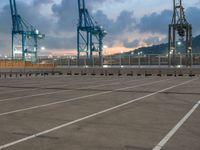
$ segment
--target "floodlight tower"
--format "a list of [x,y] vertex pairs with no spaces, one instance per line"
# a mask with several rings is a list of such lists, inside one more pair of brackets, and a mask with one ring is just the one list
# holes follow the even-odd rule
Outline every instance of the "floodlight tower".
[[38,50],[38,40],[40,39],[44,39],[45,35],[40,33],[40,31],[35,28],[18,14],[16,3],[16,1],[14,0],[10,0],[10,5],[12,20],[12,57],[13,59],[20,58],[25,61],[31,61],[35,62],[37,60]]
[[100,64],[101,66],[103,62],[102,50],[103,52],[103,39],[106,35],[107,34],[103,27],[99,25],[98,24],[89,13],[88,9],[86,9],[85,0],[78,0],[79,17],[79,21],[77,29],[77,55],[78,59],[80,59],[80,55],[81,53],[85,53],[87,58],[92,58],[93,56],[93,52],[98,52],[99,56]]
[[168,48],[169,64],[175,66],[176,64],[177,46],[177,42],[180,46],[180,42],[177,41],[177,37],[181,38],[179,40],[183,42],[181,44],[183,44],[185,45],[186,63],[187,66],[191,66],[192,64],[192,25],[188,23],[188,22],[185,16],[183,4],[182,6],[182,0],[173,0],[173,16],[171,24],[169,26],[169,44]]

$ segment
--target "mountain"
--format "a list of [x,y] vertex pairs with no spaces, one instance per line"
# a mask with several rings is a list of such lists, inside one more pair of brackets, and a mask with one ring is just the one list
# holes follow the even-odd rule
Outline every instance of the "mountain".
[[[136,54],[140,52],[142,52],[144,54],[167,54],[168,52],[168,44],[166,43],[163,44],[150,46],[151,47],[144,47],[134,50],[135,55]],[[193,39],[193,53],[200,53],[200,35],[199,35],[195,37]],[[129,55],[133,52],[127,52],[122,55]],[[119,55],[118,53],[117,55]]]

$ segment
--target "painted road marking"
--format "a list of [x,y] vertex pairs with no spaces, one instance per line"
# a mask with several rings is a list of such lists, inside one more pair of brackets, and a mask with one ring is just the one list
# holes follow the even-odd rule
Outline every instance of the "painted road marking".
[[171,131],[152,149],[155,150],[161,150],[166,144],[173,136],[182,126],[189,118],[193,113],[199,106],[200,104],[200,100],[199,102],[195,104],[191,110],[183,117]]
[[[79,97],[69,99],[61,101],[53,102],[54,103],[49,103],[42,105],[35,106],[22,109],[20,109],[12,111],[1,113],[0,116],[3,116],[12,114],[26,111],[36,109],[50,106],[60,104],[74,101],[86,98],[97,96],[101,95],[106,94],[112,93],[113,91],[124,90],[121,88],[119,89],[115,89],[117,90],[103,92],[92,94]],[[170,79],[164,79],[166,80],[161,80],[149,83],[138,85],[130,87],[129,88],[135,88],[147,85],[149,85],[161,82],[168,80]],[[123,88],[126,89],[127,89],[127,88]]]
[[8,91],[0,93],[1,94],[8,94],[17,92],[30,91],[37,90],[35,89],[20,89],[22,90],[18,90]]
[[102,114],[109,112],[113,110],[118,109],[122,107],[133,103],[137,101],[139,101],[148,97],[155,95],[159,93],[164,92],[168,90],[172,89],[191,82],[195,80],[197,80],[198,79],[195,79],[191,80],[184,82],[183,83],[172,86],[147,95],[142,97],[137,98],[128,102],[124,103],[121,104],[110,108],[93,114],[83,117],[78,119],[61,125],[44,131],[34,134],[30,136],[28,136],[24,138],[14,141],[4,145],[0,146],[0,150],[23,142],[30,140],[43,135],[46,134],[50,133],[63,128],[69,126],[73,124],[78,123],[85,120],[96,117]]
[[[42,96],[50,95],[55,94],[66,92],[72,91],[74,90],[62,90],[60,91],[50,92],[37,94],[24,96],[18,97],[9,98],[0,100],[0,102],[10,101],[19,100],[25,98],[35,97]],[[92,88],[105,86],[112,85],[116,85],[121,83],[122,82],[118,82],[116,83],[111,83],[99,85],[86,87],[82,88],[78,88],[77,90],[81,90],[87,88]],[[145,79],[141,79],[139,80],[135,80],[123,82],[124,83],[130,82],[141,81]]]
[[[58,88],[67,87],[72,85],[76,85],[84,83],[87,83],[87,81],[83,82],[79,82],[76,84],[61,85],[59,86],[52,86],[55,85],[57,83],[59,84],[61,82],[57,82],[52,84],[54,85],[49,86],[47,85],[49,85],[49,83],[47,84],[42,84],[43,86],[47,86],[50,88]],[[38,89],[37,87],[33,87],[33,89],[28,89],[16,90],[4,92],[0,93],[1,94],[6,94],[18,92],[29,91],[39,90]],[[109,82],[112,81],[116,81],[117,80],[118,81],[120,79],[114,79],[110,80],[106,80]],[[94,83],[98,83],[101,81],[94,81],[96,82],[91,82]],[[27,88],[25,87],[20,87],[21,88]],[[36,83],[36,85],[40,85],[38,84]],[[15,87],[15,88],[19,88],[19,87]],[[9,97],[8,99],[10,99]],[[1,99],[0,101],[1,103]]]

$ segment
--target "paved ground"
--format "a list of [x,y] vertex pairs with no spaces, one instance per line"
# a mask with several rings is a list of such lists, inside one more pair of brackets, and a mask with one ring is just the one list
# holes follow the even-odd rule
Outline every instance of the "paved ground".
[[67,77],[63,76],[59,77],[8,79],[0,79],[0,149],[11,150],[161,150],[200,150],[200,132],[199,128],[200,122],[200,111],[199,107],[200,101],[200,79],[195,77],[194,78],[184,77],[147,77],[93,77],[89,76],[81,77]]

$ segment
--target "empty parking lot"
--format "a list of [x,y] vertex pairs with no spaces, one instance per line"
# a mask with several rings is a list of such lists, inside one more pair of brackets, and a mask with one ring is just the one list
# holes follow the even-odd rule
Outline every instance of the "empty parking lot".
[[0,79],[0,149],[11,150],[161,150],[200,150],[200,132],[199,128],[200,120],[200,111],[199,107],[200,101],[200,79],[196,77],[120,77],[71,76],[57,76],[53,77],[24,78],[16,79]]

